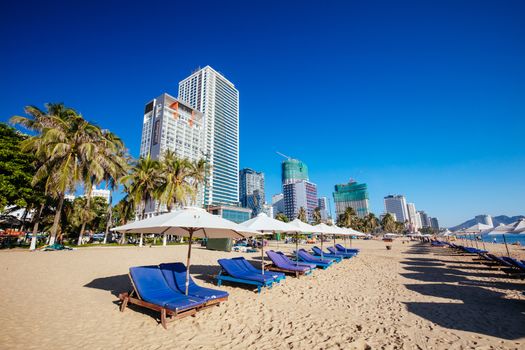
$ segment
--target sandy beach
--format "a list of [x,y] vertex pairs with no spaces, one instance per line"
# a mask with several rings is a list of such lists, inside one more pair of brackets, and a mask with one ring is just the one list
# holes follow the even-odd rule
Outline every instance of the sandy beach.
[[[117,294],[130,289],[127,273],[130,266],[185,260],[187,246],[104,248],[85,248],[72,251],[48,252],[0,251],[0,322],[2,329],[0,336],[0,349],[109,349],[113,348],[142,349],[176,348],[183,349],[418,349],[525,349],[525,280],[509,278],[502,272],[479,265],[470,258],[456,255],[448,249],[431,247],[417,242],[406,243],[396,240],[392,251],[387,251],[381,241],[354,241],[353,246],[363,249],[360,255],[326,270],[316,270],[314,275],[299,278],[289,277],[281,284],[258,295],[252,289],[226,284],[220,287],[230,293],[229,301],[218,307],[205,310],[192,317],[170,323],[166,331],[157,321],[157,314],[135,306],[119,313]],[[218,271],[217,258],[243,255],[255,264],[260,262],[260,253],[245,254],[210,251],[194,246],[191,272],[195,281],[203,286],[213,287],[213,277]],[[294,246],[281,244],[280,249],[290,251]]]

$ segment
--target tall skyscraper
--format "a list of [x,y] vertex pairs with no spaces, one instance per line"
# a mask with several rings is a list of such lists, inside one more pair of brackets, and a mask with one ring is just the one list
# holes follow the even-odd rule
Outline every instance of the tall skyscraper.
[[246,168],[239,171],[239,197],[241,206],[252,209],[254,216],[261,212],[265,203],[264,177],[264,173],[255,171],[249,168]]
[[272,196],[272,201],[273,215],[274,219],[276,215],[280,213],[284,213],[284,195],[281,193],[280,193]]
[[283,185],[284,203],[284,212],[287,217],[292,220],[298,217],[298,214],[301,207],[306,210],[308,223],[313,221],[313,212],[318,205],[317,190],[317,185],[305,180],[300,180],[296,182]]
[[[166,151],[170,150],[176,154],[179,158],[186,158],[190,160],[198,160],[203,158],[204,140],[203,114],[185,103],[165,93],[146,104],[144,112],[140,156],[145,157],[149,156],[153,159],[160,159]],[[203,192],[200,188],[195,204],[188,199],[188,204],[202,206],[203,200]],[[149,215],[158,210],[155,203],[151,202],[146,205],[146,213]]]
[[328,198],[326,197],[321,197],[319,198],[318,199],[318,206],[320,210],[322,223],[323,222],[326,222],[328,218],[329,214],[328,205]]
[[419,211],[417,212],[420,218],[421,223],[421,227],[431,227],[431,222],[430,217],[424,212],[426,211]]
[[414,203],[407,203],[407,212],[410,225],[411,225],[412,231],[416,231],[420,228],[419,221],[418,219],[417,221],[417,212]]
[[230,204],[237,205],[239,201],[239,93],[235,86],[222,75],[209,66],[196,71],[179,83],[179,97],[204,114],[204,127],[205,131],[203,155],[210,165],[210,173],[205,183],[204,198],[205,205],[218,204]]
[[437,218],[433,217],[431,218],[430,219],[430,226],[434,229],[439,230],[439,223]]
[[367,186],[365,183],[359,184],[355,181],[351,180],[348,184],[341,184],[335,185],[335,191],[333,194],[335,204],[336,214],[338,216],[344,213],[347,208],[350,207],[354,209],[358,217],[362,218],[369,214],[369,207]]
[[409,219],[407,211],[407,206],[405,197],[402,195],[390,195],[385,197],[384,198],[385,211],[388,213],[396,213],[396,221],[403,223]]
[[282,184],[284,199],[284,214],[291,220],[296,218],[301,207],[305,209],[307,214],[307,221],[311,222],[313,219],[313,212],[318,205],[317,188],[316,184],[309,181],[308,174],[308,168],[302,161],[292,158],[288,158],[282,162]]

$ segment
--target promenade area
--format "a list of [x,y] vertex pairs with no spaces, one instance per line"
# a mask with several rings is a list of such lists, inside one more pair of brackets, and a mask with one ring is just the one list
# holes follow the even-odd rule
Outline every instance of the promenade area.
[[[266,289],[259,295],[251,289],[226,283],[220,287],[230,294],[229,300],[223,304],[169,324],[166,331],[156,320],[157,314],[133,306],[119,313],[117,294],[131,289],[127,273],[130,266],[145,265],[185,260],[187,246],[104,248],[85,248],[72,251],[48,252],[0,251],[0,325],[0,349],[198,349],[524,349],[525,343],[525,280],[509,278],[502,272],[479,264],[446,248],[436,248],[417,242],[404,243],[396,239],[390,252],[381,241],[354,241],[353,247],[362,248],[359,256],[342,262],[326,270],[316,270],[313,275],[296,278],[291,276],[272,289]],[[191,272],[194,279],[200,285],[214,288],[214,276],[218,271],[217,259],[242,255],[254,263],[260,263],[260,253],[241,254],[209,251],[194,245]],[[269,248],[290,251],[295,247],[283,244]]]

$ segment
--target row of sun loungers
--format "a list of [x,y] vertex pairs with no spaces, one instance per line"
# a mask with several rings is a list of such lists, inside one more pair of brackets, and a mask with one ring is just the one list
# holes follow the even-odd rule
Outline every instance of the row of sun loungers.
[[476,256],[475,260],[485,265],[497,268],[510,275],[514,276],[525,277],[525,260],[519,260],[511,257],[499,256],[490,253],[486,250],[464,246],[442,241],[433,241],[432,246],[447,246],[462,254],[471,255]]
[[[120,310],[124,311],[129,304],[137,305],[160,312],[160,322],[165,329],[168,322],[189,316],[194,316],[198,311],[213,306],[217,306],[228,299],[228,292],[199,286],[189,277],[188,291],[186,295],[186,266],[181,263],[170,263],[157,266],[142,266],[130,268],[129,275],[133,290],[119,295],[121,303]],[[270,250],[266,252],[272,263],[266,266],[264,273],[242,257],[218,260],[221,270],[216,277],[218,287],[224,282],[236,283],[255,286],[259,294],[263,287],[271,288],[286,278],[286,273],[297,276],[309,275],[317,268],[325,269],[342,260],[352,258],[360,252],[356,249],[348,249],[341,246],[335,248],[329,247],[329,253],[324,253],[321,259],[321,250],[317,247],[313,247],[312,254],[301,248],[297,253],[298,259],[293,260],[283,253]]]

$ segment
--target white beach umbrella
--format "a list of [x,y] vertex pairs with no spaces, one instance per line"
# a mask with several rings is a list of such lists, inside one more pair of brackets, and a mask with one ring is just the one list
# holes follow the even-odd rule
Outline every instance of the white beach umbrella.
[[525,233],[525,219],[522,219],[518,221],[516,227],[515,225],[513,233]]
[[[263,237],[263,233],[270,233],[281,232],[288,233],[297,231],[296,227],[289,224],[269,217],[264,213],[260,213],[255,217],[242,223],[238,224],[252,231],[257,231],[261,232]],[[262,238],[261,247],[261,257],[262,259],[261,264],[262,274],[264,274],[264,239]]]
[[[324,223],[322,223],[314,226],[323,234],[325,234],[334,235],[334,250],[335,248],[335,235],[344,235],[347,234],[344,230],[336,226],[331,226]],[[322,255],[321,253],[321,258],[324,258],[323,245],[323,240],[322,238],[321,245],[321,249]]]
[[288,223],[290,225],[296,229],[296,264],[298,261],[298,234],[301,233],[321,233],[320,231],[315,228],[318,226],[313,226],[306,223],[297,218],[292,221]]
[[483,232],[489,235],[502,235],[508,256],[510,257],[510,253],[508,248],[506,239],[505,234],[511,234],[516,233],[515,231],[515,227],[517,223],[507,225],[501,224],[495,228],[486,230]]
[[259,232],[251,230],[245,227],[215,215],[213,215],[200,208],[187,207],[165,214],[156,216],[146,219],[137,221],[111,229],[114,231],[125,233],[139,233],[170,234],[180,236],[189,237],[189,244],[187,258],[186,287],[186,295],[188,293],[192,238],[244,238],[259,235]]

